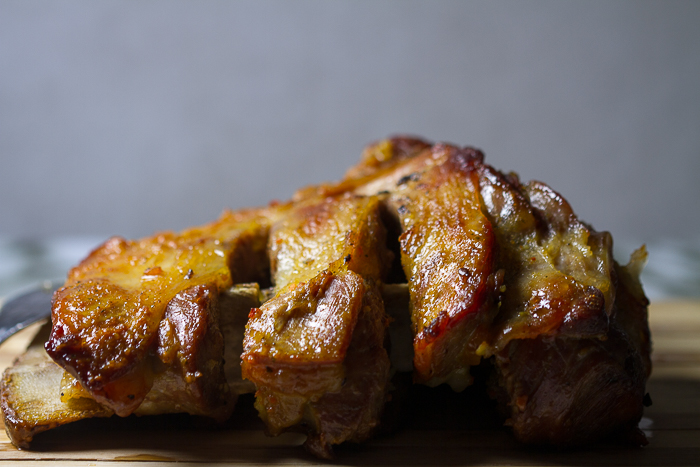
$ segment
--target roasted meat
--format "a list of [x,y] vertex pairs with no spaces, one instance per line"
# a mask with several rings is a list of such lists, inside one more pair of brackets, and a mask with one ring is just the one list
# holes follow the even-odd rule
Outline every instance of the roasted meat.
[[236,282],[263,282],[266,278],[267,253],[266,246],[269,218],[256,211],[227,213],[214,223],[177,234],[166,233],[136,241],[113,238],[94,251],[79,265],[70,271],[67,282],[54,296],[52,317],[53,329],[45,348],[49,355],[76,379],[80,385],[96,401],[121,416],[129,415],[140,406],[151,389],[155,372],[170,372],[194,413],[216,415],[230,413],[223,366],[223,348],[221,332],[218,328],[218,294]]
[[384,278],[391,262],[391,252],[386,249],[386,234],[380,221],[379,200],[345,193],[336,198],[314,198],[302,202],[271,228],[270,245],[272,277],[278,294],[260,308],[251,311],[244,343],[243,376],[256,384],[256,406],[270,433],[277,434],[292,427],[308,432],[306,448],[321,457],[332,457],[331,445],[347,441],[361,441],[367,438],[378,424],[387,390],[390,364],[384,345],[388,324],[379,290],[379,281]]
[[643,444],[643,435],[635,428],[641,416],[645,384],[650,372],[650,342],[644,295],[637,277],[646,258],[642,251],[635,253],[632,264],[622,269],[612,260],[612,239],[607,232],[599,233],[579,220],[563,197],[540,181],[522,185],[515,174],[504,175],[484,163],[480,151],[441,144],[426,148],[411,140],[394,145],[383,142],[365,152],[381,162],[367,164],[368,157],[339,185],[357,183],[358,173],[363,182],[355,190],[364,194],[383,193],[401,222],[401,258],[411,295],[411,313],[414,335],[414,381],[432,384],[447,382],[457,390],[470,383],[469,368],[486,358],[493,365],[496,384],[491,391],[500,402],[517,437],[525,442],[561,445],[581,444],[616,432]]
[[403,232],[400,237],[401,259],[410,290],[411,315],[414,334],[414,380],[433,386],[447,382],[458,392],[470,384],[469,366],[478,364],[480,359],[475,351],[485,339],[495,309],[493,293],[502,275],[494,270],[493,255],[494,235],[490,224],[480,206],[477,168],[482,156],[477,151],[463,150],[448,146],[439,146],[421,156],[439,162],[421,171],[412,173],[399,179],[392,194],[392,203],[396,208]]
[[319,457],[331,458],[333,444],[364,441],[377,430],[396,372],[412,371],[413,382],[433,386],[446,383],[459,392],[473,382],[472,367],[490,368],[489,393],[499,402],[507,423],[522,442],[574,445],[616,434],[641,445],[646,441],[636,427],[642,413],[646,381],[651,371],[647,305],[638,277],[646,256],[642,248],[624,268],[613,261],[611,236],[580,221],[562,196],[541,182],[521,183],[516,175],[502,173],[485,164],[480,150],[399,137],[372,144],[341,181],[301,189],[290,201],[255,210],[227,213],[214,223],[177,234],[165,233],[137,241],[110,239],[70,272],[65,286],[56,293],[53,306],[53,327],[45,350],[63,370],[56,409],[28,412],[26,424],[20,414],[29,388],[18,375],[42,372],[34,363],[7,371],[3,387],[3,411],[15,444],[26,446],[34,433],[81,417],[81,412],[61,412],[61,404],[87,403],[82,417],[182,411],[222,419],[230,415],[237,394],[256,391],[256,408],[271,435],[295,429],[307,433],[306,448]]
[[[48,323],[38,334],[26,352],[4,373],[0,393],[0,407],[3,413],[5,427],[9,437],[16,446],[28,449],[34,435],[53,428],[87,418],[112,416],[115,412],[95,401],[76,379],[53,361],[45,351],[44,345],[50,334],[52,323]],[[152,385],[142,404],[132,412],[138,416],[182,412],[210,416],[220,419],[228,415],[238,395],[255,392],[254,386],[241,378],[240,357],[244,332],[249,310],[260,305],[261,292],[257,284],[242,284],[223,291],[218,296],[218,327],[223,337],[225,347],[224,360],[216,358],[216,365],[222,364],[228,387],[218,388],[224,401],[222,416],[203,411],[201,404],[203,396],[197,384],[187,384],[182,375],[180,367],[171,363],[153,372]],[[175,327],[180,336],[173,336],[179,343],[174,345],[177,359],[192,356],[192,362],[183,359],[187,364],[197,364],[205,354],[195,352],[183,353],[180,342],[186,346],[194,343],[193,339],[179,337],[189,332],[186,328],[191,327],[193,333],[210,338],[212,333],[202,332],[202,328],[207,322],[197,315],[183,313]],[[195,294],[193,304],[185,305],[185,311],[194,309],[198,298]],[[170,326],[173,313],[163,321],[164,325]],[[181,295],[174,300],[179,301],[189,296]],[[208,347],[217,347],[222,343],[215,338],[215,346]]]
[[[619,282],[618,299],[613,308],[609,328],[603,338],[580,338],[555,337],[543,335],[535,338],[514,340],[495,356],[496,378],[492,381],[491,392],[499,400],[517,439],[530,444],[551,444],[560,446],[579,445],[611,435],[618,435],[636,444],[646,444],[643,433],[636,428],[642,414],[646,380],[649,375],[649,334],[645,325],[646,305],[644,296],[635,294],[634,285],[627,282],[629,278]],[[630,273],[618,266],[619,275],[626,275]]]
[[97,403],[91,398],[77,398],[64,399],[61,387],[65,371],[53,362],[45,352],[44,345],[50,331],[50,325],[44,325],[25,353],[18,358],[11,367],[4,371],[0,399],[6,432],[13,444],[21,448],[29,448],[33,437],[37,434],[53,428],[87,418],[112,416],[113,412]]

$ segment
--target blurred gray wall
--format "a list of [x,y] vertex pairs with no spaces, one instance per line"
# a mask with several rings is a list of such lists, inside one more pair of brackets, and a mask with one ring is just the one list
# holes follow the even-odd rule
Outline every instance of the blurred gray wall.
[[37,238],[72,235],[146,235],[158,230],[177,229],[215,219],[225,207],[239,208],[287,198],[300,186],[339,178],[358,158],[364,144],[399,132],[483,148],[489,164],[546,182],[565,195],[582,218],[624,240],[651,241],[665,237],[698,238],[700,226],[700,2],[660,1],[572,2],[330,1],[191,1],[0,1],[0,236]]

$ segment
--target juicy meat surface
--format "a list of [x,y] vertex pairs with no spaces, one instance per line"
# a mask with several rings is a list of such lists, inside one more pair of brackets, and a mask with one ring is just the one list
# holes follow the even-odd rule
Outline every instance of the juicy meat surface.
[[380,199],[376,197],[355,196],[351,192],[339,196],[318,199],[314,198],[300,202],[270,228],[269,250],[271,266],[271,275],[276,291],[281,291],[297,283],[309,280],[328,267],[334,263],[343,264],[349,269],[359,274],[379,280],[383,279],[392,260],[392,253],[386,249],[386,230],[380,219]]
[[379,199],[357,196],[347,193],[336,197],[307,199],[272,226],[270,240],[271,272],[277,295],[259,308],[251,311],[246,331],[242,361],[243,376],[256,384],[256,406],[271,435],[290,429],[304,430],[308,435],[305,446],[316,455],[327,458],[332,456],[332,445],[347,441],[361,441],[367,438],[378,424],[388,384],[390,361],[384,346],[388,322],[380,296],[378,282],[385,276],[391,261],[391,253],[385,248],[386,234],[380,219]]
[[434,386],[446,382],[458,391],[470,384],[469,366],[478,364],[480,359],[475,350],[486,336],[494,307],[492,290],[499,285],[499,279],[493,268],[494,234],[490,223],[482,211],[478,191],[479,183],[477,169],[482,157],[477,151],[440,146],[421,157],[441,161],[437,164],[423,164],[427,169],[404,176],[398,182],[392,194],[392,203],[396,208],[403,232],[399,238],[403,268],[408,281],[411,299],[411,314],[414,336],[414,379]]
[[[522,185],[514,174],[505,175],[484,164],[482,155],[478,150],[439,144],[417,151],[397,150],[393,157],[383,142],[365,152],[385,154],[372,174],[363,161],[360,179],[348,178],[334,188],[350,186],[361,194],[386,193],[389,205],[401,222],[401,258],[412,295],[412,317],[416,336],[414,341],[415,361],[419,380],[431,381],[421,376],[421,350],[425,348],[423,330],[434,336],[457,332],[459,322],[481,321],[458,340],[472,349],[453,365],[467,367],[505,347],[511,339],[533,338],[543,335],[566,335],[574,337],[603,337],[608,330],[608,321],[615,298],[615,288],[612,276],[612,242],[609,234],[596,232],[579,220],[563,197],[540,181]],[[469,312],[454,313],[458,307]]]
[[[153,373],[174,365],[185,370],[185,380],[198,381],[195,386],[218,385],[223,376],[220,364],[208,365],[209,360],[222,360],[223,346],[211,346],[211,339],[202,339],[201,332],[217,335],[217,329],[204,329],[216,325],[216,318],[208,316],[216,310],[216,295],[236,282],[264,281],[267,261],[266,245],[269,217],[253,211],[238,213],[227,213],[214,223],[178,234],[166,233],[134,242],[114,237],[94,251],[69,273],[67,282],[54,296],[52,315],[53,329],[45,347],[51,357],[79,381],[81,386],[98,402],[121,416],[128,415],[141,405],[152,386]],[[198,318],[207,321],[190,327]]]
[[578,219],[564,198],[541,181],[522,185],[514,174],[505,175],[484,164],[481,154],[474,149],[439,145],[417,151],[396,150],[394,158],[384,142],[365,153],[381,155],[381,164],[361,164],[361,170],[351,170],[345,184],[358,183],[352,177],[359,173],[363,181],[355,190],[364,194],[385,191],[402,224],[401,257],[411,295],[411,309],[414,332],[414,380],[430,384],[449,382],[456,390],[470,383],[469,368],[488,358],[493,362],[499,386],[509,397],[499,397],[517,437],[525,442],[575,444],[597,439],[616,430],[628,435],[641,417],[643,392],[650,369],[650,343],[646,312],[647,303],[636,276],[643,262],[638,256],[628,268],[616,268],[612,256],[612,239],[607,232],[598,233]]
[[[562,196],[542,182],[521,183],[515,174],[503,174],[484,163],[481,151],[447,144],[431,144],[416,138],[398,137],[370,145],[342,181],[300,189],[289,202],[262,209],[229,213],[213,223],[177,234],[165,233],[137,241],[110,239],[70,272],[66,284],[54,295],[53,328],[45,350],[69,374],[62,383],[69,399],[90,398],[110,414],[159,413],[181,406],[191,413],[225,417],[231,412],[235,394],[255,388],[257,410],[272,435],[291,429],[308,433],[306,447],[317,456],[331,457],[333,444],[367,439],[379,424],[392,370],[406,370],[406,355],[413,358],[413,381],[433,386],[446,383],[458,391],[472,383],[470,368],[485,362],[493,368],[492,389],[519,440],[535,443],[576,444],[618,432],[632,436],[641,413],[645,384],[651,370],[647,302],[637,278],[646,254],[641,249],[624,268],[612,260],[612,238],[580,221]],[[224,290],[243,281],[275,286],[266,300],[253,291],[244,338],[240,333],[242,319],[228,316]],[[392,318],[387,317],[381,291],[398,282],[407,282],[408,299],[392,299]],[[388,337],[402,344],[390,362],[385,343]],[[231,391],[240,373],[250,381]],[[240,355],[241,373],[230,368]],[[408,303],[403,317],[395,304]],[[410,316],[410,338],[403,334]],[[412,339],[412,354],[404,343]]]
[[517,439],[530,444],[579,445],[613,435],[622,436],[633,442],[647,444],[637,426],[642,414],[646,380],[650,371],[649,355],[650,345],[646,314],[646,298],[640,293],[638,280],[629,269],[635,266],[617,267],[618,276],[627,276],[619,281],[618,299],[613,307],[610,327],[603,340],[596,338],[576,338],[542,336],[532,339],[514,340],[495,357],[497,381],[492,387],[493,395],[499,400]]
[[[227,417],[238,395],[256,391],[251,382],[242,380],[240,362],[243,338],[249,310],[260,305],[260,290],[256,283],[233,286],[217,296],[219,325],[225,346],[224,360],[209,361],[213,365],[223,364],[228,387],[216,387],[213,383],[221,383],[220,378],[205,382],[200,378],[187,378],[187,366],[197,367],[196,360],[208,354],[201,352],[192,353],[172,345],[172,358],[186,357],[182,365],[167,364],[153,374],[153,383],[149,392],[134,414],[139,416],[183,412],[211,417],[220,420]],[[113,411],[97,403],[72,375],[68,374],[49,357],[43,346],[52,330],[49,322],[39,332],[27,351],[4,373],[0,390],[0,401],[6,430],[13,444],[28,449],[33,438],[38,433],[88,418],[113,416]],[[206,340],[211,339],[210,347],[216,348],[221,344],[216,336],[204,331],[207,321],[198,319],[197,314],[182,313],[177,328],[183,330],[183,325],[201,329],[197,333]],[[196,302],[213,298],[201,296],[185,305],[191,310]],[[186,347],[192,344],[191,339],[181,339]],[[185,293],[173,302],[188,298]]]
[[279,295],[251,313],[244,342],[243,376],[256,383],[256,407],[271,434],[275,435],[293,427],[308,433],[306,447],[318,456],[327,458],[332,456],[331,445],[347,441],[361,441],[367,438],[378,424],[384,402],[389,375],[389,360],[384,345],[387,323],[382,303],[375,284],[350,271],[337,274],[325,271],[315,278],[297,287],[294,291]]
[[494,340],[490,343],[496,349],[502,349],[512,339],[535,338],[544,335],[565,335],[573,337],[601,337],[605,335],[615,295],[615,290],[611,274],[612,264],[612,242],[608,233],[596,233],[577,219],[568,203],[556,192],[540,182],[533,182],[523,187],[514,176],[508,177],[484,165],[480,170],[480,191],[486,214],[493,225],[496,237],[496,267],[505,272],[500,308],[494,324]]

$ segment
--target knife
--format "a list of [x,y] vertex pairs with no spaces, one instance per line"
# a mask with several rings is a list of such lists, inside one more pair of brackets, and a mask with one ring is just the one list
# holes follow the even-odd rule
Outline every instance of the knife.
[[50,317],[53,292],[62,284],[58,282],[45,281],[41,286],[30,291],[17,296],[7,301],[0,309],[0,344],[17,332],[40,320]]

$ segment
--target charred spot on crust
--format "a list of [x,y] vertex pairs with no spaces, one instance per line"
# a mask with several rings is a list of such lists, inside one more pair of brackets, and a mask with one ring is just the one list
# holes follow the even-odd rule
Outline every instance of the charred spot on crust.
[[398,180],[397,185],[398,186],[404,185],[410,181],[418,181],[420,178],[420,174],[416,172],[412,173],[402,177]]

